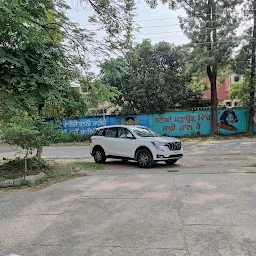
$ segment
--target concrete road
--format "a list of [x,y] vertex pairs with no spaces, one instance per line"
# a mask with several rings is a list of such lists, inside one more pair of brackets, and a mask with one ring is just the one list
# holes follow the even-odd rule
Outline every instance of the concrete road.
[[41,190],[34,191],[30,189],[16,191],[12,192],[0,191],[0,256],[14,253],[24,256],[119,256],[127,255],[136,256],[215,256],[219,255],[226,256],[256,255],[256,177],[256,168],[248,166],[256,163],[255,150],[255,142],[241,142],[236,142],[191,144],[186,148],[191,150],[178,164],[171,167],[160,164],[149,170],[138,169],[134,163],[122,164],[116,161],[106,163],[104,171],[88,172],[88,176],[53,185]]
[[[243,155],[256,155],[256,139],[254,138],[252,139],[242,139],[222,141],[217,141],[195,142],[187,142],[183,143],[185,152],[185,154],[190,155],[224,155],[234,154]],[[90,151],[89,147],[85,146],[74,146],[70,147],[44,147],[43,154],[44,158],[90,158]],[[3,144],[0,144],[0,158],[11,158],[19,155],[20,150],[16,147]]]

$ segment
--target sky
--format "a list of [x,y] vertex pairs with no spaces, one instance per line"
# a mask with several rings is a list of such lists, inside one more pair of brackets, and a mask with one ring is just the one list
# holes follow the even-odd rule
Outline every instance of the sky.
[[[145,2],[144,0],[137,0],[137,9],[135,12],[136,16],[135,18],[136,22],[140,28],[139,31],[134,31],[135,42],[140,43],[144,39],[150,39],[153,44],[163,41],[169,42],[178,45],[188,43],[188,39],[183,33],[180,27],[179,23],[178,16],[185,16],[184,12],[180,10],[175,11],[168,9],[168,5],[159,5],[155,9],[151,9]],[[87,26],[88,22],[88,16],[92,14],[89,8],[86,8],[86,6],[81,6],[79,0],[67,0],[67,2],[71,8],[67,14],[72,21],[76,22],[83,27],[88,27],[93,29],[93,25]],[[97,73],[98,69],[95,63],[92,67],[92,71]],[[102,37],[103,33],[99,31],[98,37]]]

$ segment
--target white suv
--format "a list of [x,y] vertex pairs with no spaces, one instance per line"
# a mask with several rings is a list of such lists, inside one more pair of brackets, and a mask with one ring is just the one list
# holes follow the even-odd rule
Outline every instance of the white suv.
[[139,166],[143,168],[150,168],[155,162],[164,161],[168,164],[174,164],[179,159],[183,157],[183,149],[180,140],[170,137],[162,137],[150,129],[142,126],[131,126],[119,125],[117,126],[107,126],[96,129],[95,133],[91,138],[91,154],[97,163],[104,163],[107,158],[112,158],[126,160],[133,160],[137,161]]

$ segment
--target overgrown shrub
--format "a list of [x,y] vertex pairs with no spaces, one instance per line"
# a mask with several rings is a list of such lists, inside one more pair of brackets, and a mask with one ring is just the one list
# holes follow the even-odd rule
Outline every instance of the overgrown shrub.
[[[4,159],[1,165],[0,166],[0,177],[5,178],[13,178],[22,177],[24,173],[24,170],[25,158],[22,158],[18,157],[12,160]],[[40,172],[50,168],[49,164],[46,160],[42,159],[38,159],[37,157],[27,158],[27,175],[34,175],[39,173]]]
[[26,112],[20,118],[9,124],[3,132],[2,137],[3,142],[7,143],[11,145],[15,145],[18,146],[24,150],[24,155],[25,159],[24,164],[24,178],[27,174],[27,160],[32,150],[37,149],[37,157],[41,158],[42,151],[43,147],[49,145],[54,142],[59,132],[58,126],[57,126],[52,122],[47,123],[42,121],[40,117],[34,116],[29,116]]

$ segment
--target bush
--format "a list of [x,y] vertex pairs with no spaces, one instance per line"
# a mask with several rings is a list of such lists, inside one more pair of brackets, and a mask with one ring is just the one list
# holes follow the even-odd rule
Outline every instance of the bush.
[[[24,173],[24,170],[25,158],[21,158],[19,157],[12,160],[4,159],[3,163],[0,166],[0,177],[5,178],[15,178],[22,177]],[[48,162],[42,159],[38,159],[37,157],[27,158],[27,166],[28,168],[27,175],[33,175],[37,174],[42,171],[50,168]]]
[[59,133],[58,127],[52,122],[43,122],[40,117],[34,116],[30,116],[26,113],[18,119],[8,125],[8,126],[4,131],[2,135],[3,142],[7,143],[11,145],[16,145],[20,147],[24,150],[25,157],[24,164],[24,177],[27,175],[28,165],[27,161],[30,153],[33,149],[37,149],[37,157],[41,159],[42,150],[43,146],[51,145],[49,143],[53,143]]
[[74,132],[68,133],[61,131],[59,131],[57,136],[56,137],[54,141],[54,143],[62,143],[79,142],[85,142],[89,140],[90,138],[90,136],[83,136],[78,133],[72,133]]

